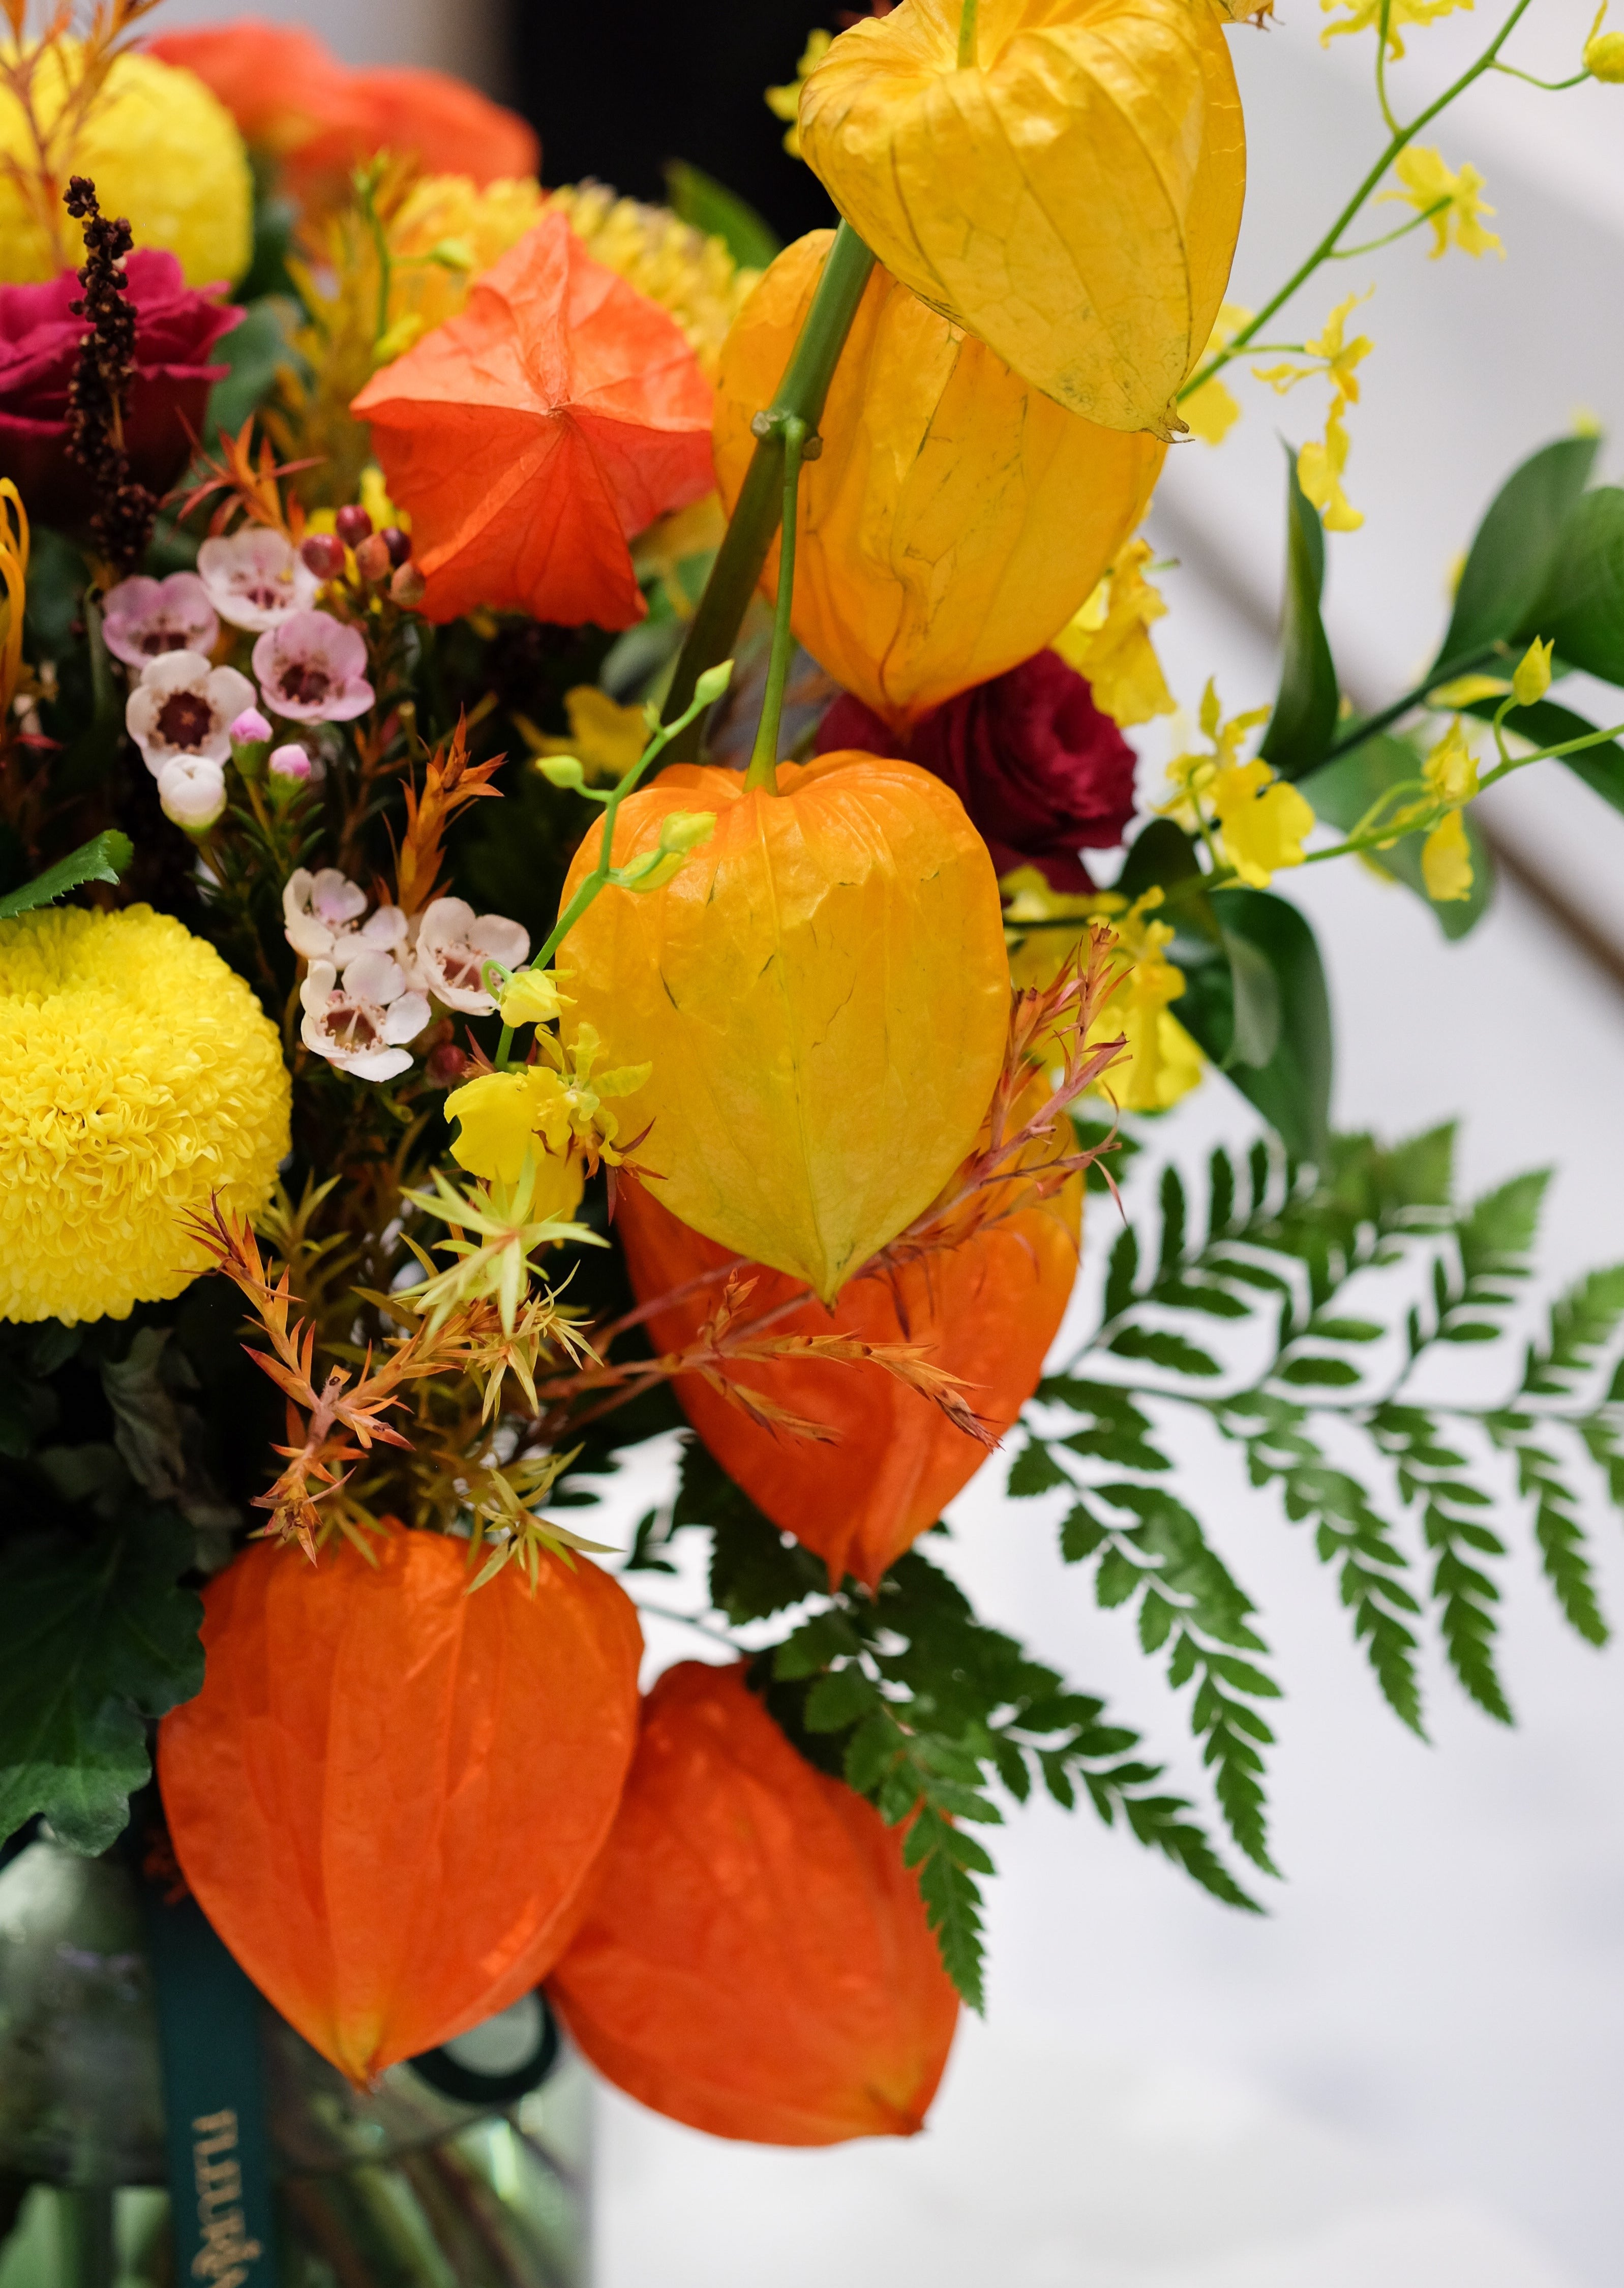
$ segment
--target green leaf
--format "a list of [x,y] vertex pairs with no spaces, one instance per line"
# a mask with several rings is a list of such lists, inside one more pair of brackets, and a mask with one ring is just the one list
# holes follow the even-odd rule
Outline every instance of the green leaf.
[[0,1571],[0,1836],[8,1836],[39,1812],[69,1848],[92,1855],[107,1848],[127,1823],[129,1795],[151,1777],[144,1720],[159,1716],[202,1689],[201,1600],[176,1582],[194,1560],[193,1532],[175,1513],[155,1508],[128,1518],[87,1541],[56,1537],[12,1548]]
[[1624,684],[1624,489],[1603,486],[1580,496],[1564,519],[1546,582],[1516,632],[1517,640],[1537,636],[1554,641],[1557,655],[1570,664],[1614,684]]
[[[1279,1037],[1274,1054],[1264,1067],[1237,1063],[1227,1068],[1230,1080],[1274,1128],[1292,1159],[1321,1164],[1327,1156],[1333,1055],[1329,999],[1318,946],[1309,923],[1297,908],[1269,892],[1229,886],[1213,901],[1221,909],[1225,933],[1243,938],[1266,958],[1277,982],[1280,1013]],[[1226,968],[1212,963],[1192,975],[1177,1007],[1179,1018],[1209,1057],[1222,1066],[1233,1040],[1232,989]]]
[[[1556,702],[1543,700],[1526,707],[1510,709],[1504,719],[1504,730],[1536,748],[1557,745],[1588,735],[1599,727],[1585,718]],[[1617,811],[1624,812],[1624,746],[1614,739],[1556,759]],[[1501,703],[1491,699],[1472,703],[1464,711],[1486,721],[1493,719]],[[1470,829],[1472,813],[1464,814]]]
[[691,1437],[685,1446],[671,1524],[672,1534],[688,1526],[707,1525],[714,1535],[709,1569],[709,1594],[713,1606],[736,1625],[770,1616],[828,1587],[827,1569],[819,1559],[772,1525],[697,1439]]
[[289,361],[289,326],[294,306],[278,294],[250,303],[241,323],[215,346],[212,358],[229,366],[230,371],[210,388],[201,432],[203,446],[212,449],[222,430],[234,435],[269,394],[279,368]]
[[1476,656],[1493,643],[1511,639],[1523,628],[1548,581],[1562,540],[1563,527],[1588,483],[1599,441],[1595,436],[1562,438],[1535,452],[1512,473],[1486,512],[1471,544],[1456,592],[1454,610],[1437,662],[1438,671]]
[[0,920],[10,919],[43,907],[91,880],[116,884],[134,853],[129,838],[116,830],[107,830],[59,861],[32,881],[0,898]]
[[1150,1363],[1187,1376],[1216,1377],[1222,1370],[1217,1362],[1178,1334],[1168,1331],[1130,1325],[1121,1330],[1108,1346],[1113,1354]]
[[669,204],[680,218],[705,234],[720,238],[741,268],[765,269],[781,250],[781,242],[764,218],[743,199],[701,170],[683,160],[672,160],[666,163],[664,174]]
[[936,1937],[944,1968],[967,2006],[979,2014],[985,2010],[982,1974],[983,1946],[979,1895],[973,1877],[949,1846],[953,1832],[932,1811],[922,1812],[908,1836],[909,1856],[917,1870],[917,1879],[929,1926]]
[[807,1729],[815,1732],[842,1732],[874,1712],[880,1696],[875,1687],[858,1665],[836,1669],[819,1677],[807,1695],[803,1714]]
[[1272,714],[1258,753],[1286,780],[1295,780],[1321,762],[1335,735],[1339,707],[1338,679],[1319,612],[1325,566],[1325,542],[1319,516],[1301,489],[1295,454],[1287,448],[1287,561],[1280,683]]
[[[1154,886],[1168,889],[1202,876],[1194,839],[1171,818],[1154,818],[1141,831],[1131,845],[1115,886],[1117,893],[1133,902]],[[1221,941],[1221,930],[1210,899],[1204,892],[1181,897],[1177,910],[1180,926],[1195,928],[1215,947]]]
[[[1309,774],[1300,788],[1319,818],[1347,834],[1359,824],[1379,797],[1392,786],[1422,777],[1423,758],[1406,739],[1379,734]],[[1446,940],[1459,940],[1475,927],[1491,901],[1494,880],[1493,862],[1470,807],[1462,814],[1471,854],[1473,884],[1466,899],[1434,903],[1427,894],[1420,856],[1425,836],[1419,832],[1403,837],[1390,848],[1367,850],[1363,857],[1378,870],[1409,888],[1429,906]]]
[[1360,1370],[1350,1362],[1330,1356],[1313,1355],[1301,1355],[1277,1370],[1279,1378],[1290,1385],[1330,1387],[1344,1387],[1358,1384],[1361,1378]]
[[1121,1315],[1134,1299],[1138,1267],[1138,1241],[1132,1225],[1127,1224],[1113,1244],[1109,1263],[1102,1309],[1104,1320],[1108,1323]]
[[1031,1434],[1026,1446],[1016,1457],[1009,1474],[1006,1491],[1015,1498],[1032,1498],[1058,1487],[1073,1488],[1073,1482],[1064,1468],[1057,1462],[1047,1445]]

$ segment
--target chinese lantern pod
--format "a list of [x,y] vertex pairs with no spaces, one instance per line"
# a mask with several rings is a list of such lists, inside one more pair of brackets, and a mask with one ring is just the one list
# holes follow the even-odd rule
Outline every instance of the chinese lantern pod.
[[[612,854],[617,866],[654,847],[670,812],[715,812],[715,830],[665,886],[650,893],[603,889],[559,950],[574,1002],[568,1021],[595,1026],[616,1067],[650,1062],[649,1079],[615,1106],[621,1140],[661,1182],[661,1200],[684,1221],[728,1249],[810,1283],[824,1300],[931,1202],[970,1147],[1000,1073],[1008,1029],[1009,986],[997,884],[986,848],[954,793],[914,765],[844,751],[778,769],[778,793],[751,789],[727,769],[676,765],[620,806]],[[598,857],[601,828],[591,829],[572,863],[564,903]]]
[[[874,1589],[883,1573],[936,1519],[986,1460],[986,1450],[927,1400],[878,1366],[788,1359],[728,1370],[730,1380],[836,1433],[831,1444],[766,1427],[696,1375],[679,1378],[674,1387],[687,1416],[712,1454],[770,1520],[827,1561],[834,1585],[848,1572]],[[994,1222],[958,1244],[903,1266],[894,1277],[860,1277],[844,1288],[830,1312],[814,1301],[772,1321],[775,1333],[839,1333],[867,1341],[924,1345],[932,1363],[963,1378],[968,1403],[994,1435],[1002,1436],[1036,1386],[1073,1288],[1079,1258],[1081,1180],[1073,1177],[1060,1194]],[[646,1304],[728,1262],[728,1252],[685,1226],[635,1180],[621,1187],[616,1222],[637,1298]],[[720,1281],[681,1297],[647,1322],[652,1343],[671,1352],[693,1340],[721,1291]],[[770,1311],[794,1293],[794,1282],[763,1272],[745,1307],[752,1316]]]
[[804,88],[798,119],[802,152],[841,211],[890,271],[1067,409],[1113,429],[1171,434],[1176,394],[1203,351],[1223,298],[1240,226],[1245,181],[1245,127],[1217,9],[1193,0],[980,0],[974,66],[958,68],[961,0],[913,0],[883,19],[863,19],[835,42]]
[[586,1877],[611,1825],[635,1742],[640,1634],[633,1608],[615,1582],[588,1561],[544,1561],[535,1594],[515,1565],[470,1595],[465,1545],[429,1532],[391,1530],[367,1560],[345,1543],[310,1564],[299,1552],[257,1543],[205,1590],[206,1681],[201,1696],[170,1713],[160,1728],[159,1774],[173,1846],[188,1884],[230,1950],[284,2018],[355,2083],[368,2084],[391,2063],[449,2039],[534,1988],[572,1934]]
[[[1144,515],[1167,449],[1147,434],[1126,435],[1072,414],[878,268],[871,277],[836,372],[820,425],[822,453],[802,474],[793,624],[798,639],[828,674],[896,726],[1034,655],[1074,616]],[[713,441],[718,483],[731,508],[756,445],[749,421],[775,392],[818,282],[833,234],[817,231],[788,248],[765,273],[728,336],[719,374]],[[777,582],[776,543],[763,583],[771,594]]]
[[922,2125],[947,2061],[959,2008],[895,1831],[863,1798],[804,1762],[744,1681],[744,1667],[686,1663],[665,1672],[648,1696],[636,1758],[586,1918],[549,1982],[549,1993],[584,2054],[609,2080],[649,2108],[714,2135],[780,2145],[825,2145],[863,2136],[914,2134]]

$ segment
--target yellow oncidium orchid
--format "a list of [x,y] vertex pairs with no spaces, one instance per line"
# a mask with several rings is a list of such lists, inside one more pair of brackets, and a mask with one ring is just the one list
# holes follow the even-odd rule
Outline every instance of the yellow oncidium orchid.
[[[1180,401],[1180,410],[1191,432],[1210,446],[1218,445],[1240,417],[1241,408],[1224,380],[1215,376]],[[1251,322],[1254,313],[1241,305],[1225,302],[1221,307],[1201,358],[1197,361],[1199,369],[1217,352],[1226,347],[1239,331]]]
[[1514,673],[1511,686],[1512,695],[1518,706],[1529,706],[1543,697],[1551,682],[1554,639],[1541,642],[1537,637],[1530,645]]
[[[1426,25],[1454,11],[1458,6],[1470,8],[1473,0],[1389,0],[1387,24],[1388,55],[1394,60],[1401,60],[1406,52],[1400,35],[1403,27]],[[1322,11],[1328,13],[1342,5],[1351,10],[1349,16],[1328,26],[1320,36],[1325,45],[1335,36],[1378,28],[1382,18],[1382,0],[1319,0]]]
[[[447,1116],[461,1124],[450,1153],[461,1166],[487,1180],[510,1185],[518,1183],[527,1154],[534,1154],[538,1138],[548,1163],[564,1164],[581,1152],[593,1165],[600,1158],[614,1165],[621,1156],[614,1145],[619,1123],[602,1100],[632,1094],[646,1084],[653,1068],[648,1064],[591,1074],[602,1045],[595,1028],[584,1022],[578,1027],[567,1064],[560,1070],[545,1062],[479,1076],[451,1093],[445,1101]],[[543,1037],[543,1049],[563,1054]]]
[[1607,11],[1607,0],[1604,0],[1595,20],[1582,52],[1583,68],[1597,81],[1614,83],[1624,83],[1624,32],[1602,32],[1602,28]]
[[1260,759],[1240,762],[1240,749],[1247,735],[1270,717],[1270,708],[1252,710],[1224,721],[1214,680],[1209,680],[1201,701],[1200,728],[1212,743],[1211,752],[1182,754],[1168,763],[1168,776],[1175,793],[1161,810],[1211,841],[1214,823],[1224,857],[1246,884],[1264,888],[1274,871],[1303,862],[1303,842],[1315,822],[1311,807],[1293,786],[1278,780],[1271,767]]
[[1282,396],[1302,380],[1323,372],[1335,393],[1350,402],[1358,402],[1360,390],[1355,369],[1374,347],[1373,340],[1361,335],[1347,340],[1346,323],[1353,309],[1370,297],[1373,288],[1363,294],[1352,293],[1331,311],[1319,335],[1304,341],[1305,355],[1320,362],[1304,365],[1287,361],[1270,368],[1254,368],[1254,378],[1268,383]]
[[1472,799],[1479,790],[1477,761],[1466,741],[1462,725],[1458,719],[1426,757],[1423,766],[1424,778],[1436,800],[1456,807]]
[[622,705],[595,686],[579,685],[566,692],[563,702],[570,735],[563,739],[543,733],[523,717],[514,718],[527,745],[535,757],[572,756],[579,760],[587,783],[616,783],[640,757],[650,738],[648,720],[641,705]]
[[1327,530],[1350,531],[1361,528],[1365,516],[1349,500],[1341,481],[1349,453],[1349,439],[1342,417],[1347,401],[1339,392],[1327,412],[1324,441],[1311,441],[1299,449],[1297,465],[1298,481],[1305,497],[1319,511]]
[[1452,808],[1426,838],[1422,849],[1421,862],[1424,886],[1429,898],[1435,902],[1465,901],[1470,895],[1474,878],[1470,849],[1461,810]]
[[796,67],[796,78],[789,83],[770,86],[763,92],[766,105],[774,116],[788,123],[783,139],[783,148],[792,158],[800,159],[802,155],[797,118],[802,89],[809,75],[822,60],[832,43],[833,35],[824,28],[812,29]]
[[802,88],[798,118],[803,154],[844,215],[893,275],[1069,409],[1111,428],[1170,437],[1184,425],[1174,400],[1208,339],[1222,301],[1238,234],[1245,171],[1244,129],[1235,78],[1217,12],[1176,0],[982,0],[965,37],[962,0],[915,0],[883,17],[864,17],[835,39]]
[[[1042,989],[1054,981],[1094,917],[1108,916],[1116,934],[1120,974],[1088,1037],[1092,1047],[1125,1035],[1126,1048],[1102,1076],[1096,1092],[1124,1109],[1135,1112],[1164,1111],[1200,1082],[1205,1068],[1201,1051],[1168,1009],[1185,989],[1184,973],[1165,957],[1174,930],[1153,917],[1164,897],[1160,887],[1149,890],[1130,906],[1116,893],[1100,892],[1081,896],[1054,891],[1038,869],[1025,866],[1002,878],[1011,980],[1019,989]],[[1075,919],[1076,931],[1054,925]]]
[[1498,235],[1485,228],[1480,218],[1498,211],[1481,198],[1485,179],[1470,163],[1463,163],[1458,172],[1448,168],[1436,147],[1412,146],[1401,154],[1393,167],[1403,188],[1381,194],[1380,200],[1406,203],[1429,217],[1436,237],[1430,258],[1439,258],[1452,242],[1474,258],[1492,250],[1504,257],[1505,249]]
[[1121,727],[1134,726],[1176,711],[1148,631],[1167,611],[1167,605],[1144,572],[1153,553],[1148,542],[1136,541],[1129,544],[1066,629],[1054,640],[1052,647],[1089,681],[1095,703]]

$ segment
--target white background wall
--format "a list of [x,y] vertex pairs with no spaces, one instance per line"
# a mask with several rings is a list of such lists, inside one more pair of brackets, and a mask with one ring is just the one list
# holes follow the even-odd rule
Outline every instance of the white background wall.
[[[1604,2288],[1618,2282],[1624,2100],[1624,1656],[1589,1652],[1556,1622],[1514,1507],[1504,1672],[1521,1724],[1508,1736],[1463,1704],[1430,1663],[1428,1748],[1408,1737],[1379,1703],[1312,1553],[1216,1452],[1196,1457],[1224,1553],[1257,1601],[1287,1694],[1273,1777],[1277,1855],[1290,1874],[1266,1923],[1230,1916],[1087,1816],[1030,1810],[999,1837],[989,2022],[964,2037],[931,2135],[912,2144],[791,2156],[709,2144],[611,2099],[603,2109],[602,2288],[996,2282],[1027,2288]],[[1624,417],[1624,88],[1549,97],[1505,79],[1478,88],[1429,138],[1485,172],[1508,259],[1427,261],[1422,236],[1308,290],[1288,338],[1302,339],[1346,288],[1377,282],[1347,482],[1367,527],[1333,543],[1328,618],[1347,680],[1367,694],[1399,688],[1442,628],[1446,566],[1508,467],[1587,407],[1617,432]],[[1624,999],[1513,892],[1466,946],[1450,949],[1414,902],[1345,868],[1294,882],[1327,946],[1339,1026],[1338,1120],[1400,1133],[1458,1112],[1474,1187],[1532,1164],[1557,1163],[1548,1259],[1553,1282],[1624,1253],[1618,1141],[1624,1105]],[[1279,592],[1281,432],[1310,434],[1323,399],[1308,386],[1285,403],[1248,389],[1246,424],[1217,455],[1192,443],[1172,456],[1156,530],[1187,568],[1168,577],[1164,656],[1188,703],[1214,670],[1232,707],[1269,697],[1272,669],[1256,629]],[[1232,36],[1248,110],[1252,189],[1232,293],[1256,305],[1296,260],[1377,147],[1367,36],[1321,47],[1309,0],[1279,0],[1279,25]],[[1183,1765],[1179,1713],[1081,1580],[1058,1572],[1045,1506],[1001,1503],[995,1465],[955,1508],[955,1563],[987,1612],[1115,1703]],[[1623,941],[1624,821],[1548,766],[1498,798],[1499,825]],[[275,7],[313,23],[346,56],[456,65],[495,84],[489,19],[464,0]],[[1391,83],[1403,111],[1497,20],[1485,6],[1414,33]],[[1551,77],[1571,68],[1593,13],[1588,0],[1534,0],[1513,59]],[[1212,1130],[1243,1132],[1237,1105],[1215,1081],[1164,1133],[1193,1167]],[[1609,1609],[1624,1618],[1624,1563],[1616,1517],[1596,1517]],[[202,0],[170,0],[170,21],[228,13]],[[694,1645],[655,1630],[661,1659]]]

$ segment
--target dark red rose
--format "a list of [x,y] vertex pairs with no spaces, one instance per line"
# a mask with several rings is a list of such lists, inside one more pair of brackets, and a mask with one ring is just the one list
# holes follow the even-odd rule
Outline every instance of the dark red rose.
[[824,716],[816,741],[819,753],[853,749],[912,760],[951,785],[985,839],[1000,875],[1023,864],[1037,864],[1056,890],[1080,894],[1092,886],[1077,854],[1080,848],[1118,846],[1133,810],[1135,755],[1115,724],[1093,703],[1088,683],[1054,652],[1046,650],[999,677],[967,691],[923,716],[908,732],[898,734],[851,694],[839,697]]
[[[83,292],[75,270],[45,283],[0,286],[0,474],[14,479],[32,518],[70,531],[87,523],[93,506],[87,473],[67,457],[68,386],[86,324],[69,306]],[[200,435],[210,387],[229,369],[208,360],[216,342],[242,321],[242,311],[217,298],[225,287],[186,289],[178,260],[169,251],[141,249],[131,253],[125,265],[129,292],[136,311],[135,370],[129,386],[124,427],[132,475],[155,495],[166,492],[184,471],[192,450],[187,430]]]

